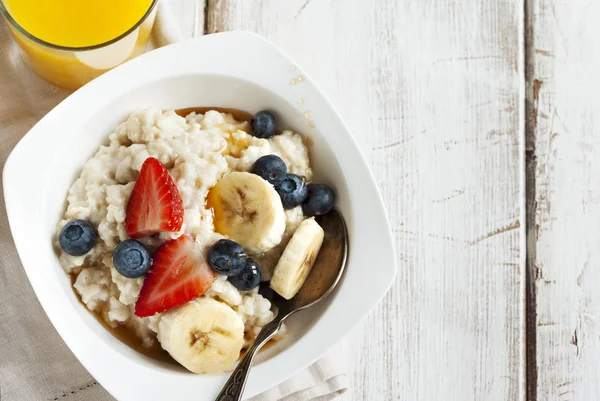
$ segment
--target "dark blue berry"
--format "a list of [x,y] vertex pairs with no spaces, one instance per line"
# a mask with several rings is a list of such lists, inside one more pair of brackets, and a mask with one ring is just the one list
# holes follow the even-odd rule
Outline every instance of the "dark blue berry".
[[253,289],[260,284],[262,275],[259,267],[255,261],[248,258],[246,261],[245,265],[239,274],[229,277],[229,281],[238,289],[242,291],[248,291]]
[[275,188],[281,199],[284,208],[289,209],[293,208],[303,203],[307,195],[306,181],[303,177],[293,174],[287,174],[284,178]]
[[152,261],[150,255],[145,247],[138,241],[132,239],[128,239],[118,244],[113,253],[113,263],[117,271],[123,276],[129,278],[137,278],[147,273],[151,266]]
[[96,233],[93,227],[89,222],[81,220],[71,220],[62,229],[59,235],[59,243],[61,247],[67,254],[75,256],[81,256],[89,252],[93,248],[95,241]]
[[304,215],[309,216],[317,216],[326,214],[333,208],[335,201],[335,196],[330,187],[324,184],[308,184],[308,194],[302,206]]
[[244,267],[246,263],[246,252],[239,244],[233,241],[225,239],[221,239],[211,246],[208,252],[208,263],[217,273],[228,276],[232,276],[238,274]]
[[267,155],[258,159],[254,164],[251,171],[254,174],[258,175],[269,182],[273,185],[278,185],[287,174],[287,167],[284,161],[279,157],[275,155]]
[[275,133],[276,125],[276,121],[275,117],[271,112],[267,111],[260,111],[254,115],[251,121],[251,125],[253,132],[253,136],[260,138],[271,138]]

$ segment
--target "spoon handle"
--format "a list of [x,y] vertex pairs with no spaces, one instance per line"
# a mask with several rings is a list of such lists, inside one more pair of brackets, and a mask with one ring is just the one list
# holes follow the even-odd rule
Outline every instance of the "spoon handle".
[[272,321],[263,327],[246,353],[231,375],[218,396],[215,401],[240,401],[241,399],[253,360],[257,351],[277,333],[283,319],[278,316]]

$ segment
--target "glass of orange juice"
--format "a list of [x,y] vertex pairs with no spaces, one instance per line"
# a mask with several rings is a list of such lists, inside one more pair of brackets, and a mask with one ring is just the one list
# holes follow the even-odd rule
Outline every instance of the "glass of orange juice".
[[108,70],[144,52],[149,39],[157,7],[158,0],[0,0],[0,10],[4,15],[25,60],[41,78],[52,84],[65,89],[74,90]]

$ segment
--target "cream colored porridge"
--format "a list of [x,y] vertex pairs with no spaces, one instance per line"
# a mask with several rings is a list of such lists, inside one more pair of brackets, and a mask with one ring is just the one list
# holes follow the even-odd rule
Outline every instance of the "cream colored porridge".
[[[133,313],[145,277],[127,278],[118,272],[113,263],[113,252],[119,243],[129,238],[126,228],[127,205],[142,166],[149,157],[157,158],[166,168],[178,190],[183,204],[183,223],[179,232],[163,232],[137,239],[153,254],[164,242],[188,233],[203,252],[224,236],[215,231],[213,210],[206,203],[208,193],[226,174],[233,172],[249,172],[256,160],[265,155],[277,155],[286,163],[288,172],[304,177],[309,181],[312,177],[308,151],[300,135],[287,130],[268,139],[263,139],[253,136],[248,122],[238,122],[229,114],[212,111],[201,114],[191,113],[184,118],[172,111],[149,109],[133,113],[110,134],[108,144],[100,147],[96,154],[86,162],[79,177],[68,191],[66,211],[57,228],[57,242],[61,231],[67,222],[77,219],[89,222],[96,231],[95,245],[88,253],[74,257],[61,249],[60,262],[66,272],[74,276],[74,287],[88,309],[97,313],[112,327],[122,326],[136,335],[146,347],[154,345],[165,312],[146,317],[138,317]],[[225,275],[218,275],[201,298],[211,298],[230,308],[242,319],[245,347],[251,342],[263,326],[274,318],[270,302],[258,293],[258,287],[248,291],[238,290]],[[263,280],[269,280],[288,241],[298,226],[306,219],[301,206],[285,210],[285,230],[278,245],[263,254],[249,254],[260,266]]]

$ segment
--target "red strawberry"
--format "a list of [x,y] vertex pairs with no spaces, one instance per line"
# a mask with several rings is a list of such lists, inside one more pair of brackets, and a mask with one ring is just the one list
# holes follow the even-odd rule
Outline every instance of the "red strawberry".
[[176,232],[181,229],[184,213],[183,204],[178,190],[164,165],[157,159],[150,157],[143,164],[127,205],[126,216],[126,231],[131,238],[137,238],[154,234],[160,232]]
[[138,299],[135,306],[135,315],[142,317],[151,316],[188,302],[205,293],[211,286],[216,277],[214,272],[208,264],[204,256],[192,237],[184,235],[177,239],[167,241],[155,253],[152,265],[145,279]]

